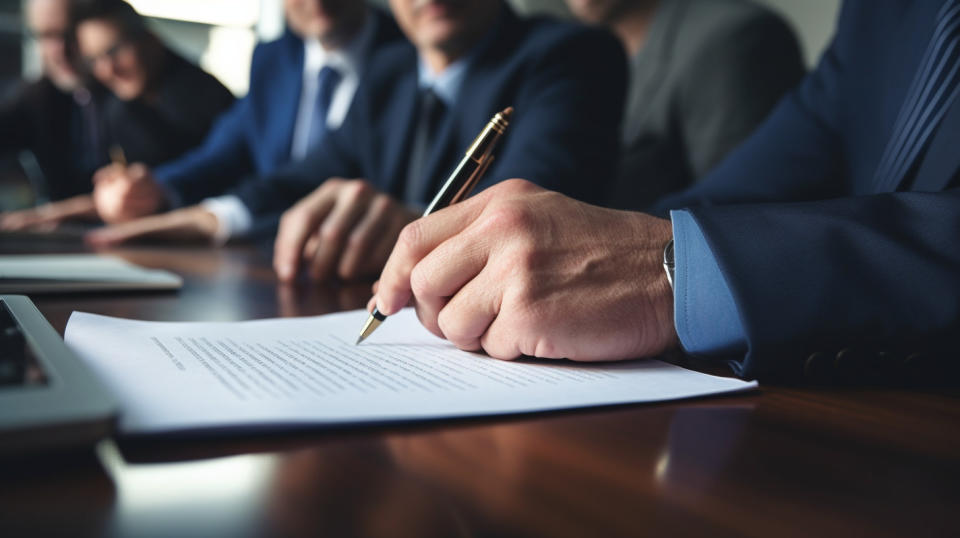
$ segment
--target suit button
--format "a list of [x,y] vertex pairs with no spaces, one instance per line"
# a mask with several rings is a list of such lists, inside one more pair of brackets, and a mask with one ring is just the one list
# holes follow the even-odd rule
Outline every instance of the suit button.
[[803,372],[805,379],[809,382],[817,384],[823,384],[831,382],[834,376],[834,372],[832,366],[832,358],[829,353],[821,352],[814,352],[807,357],[804,362]]
[[869,363],[866,353],[861,349],[854,347],[847,347],[838,352],[834,360],[834,368],[839,379],[845,382],[863,382],[865,372]]

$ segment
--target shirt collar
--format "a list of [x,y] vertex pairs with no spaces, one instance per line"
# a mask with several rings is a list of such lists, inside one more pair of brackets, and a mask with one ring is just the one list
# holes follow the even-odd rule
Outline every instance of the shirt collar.
[[456,98],[470,64],[470,55],[461,58],[450,65],[440,73],[435,73],[427,64],[421,56],[418,61],[418,84],[421,90],[431,89],[448,107],[454,106]]

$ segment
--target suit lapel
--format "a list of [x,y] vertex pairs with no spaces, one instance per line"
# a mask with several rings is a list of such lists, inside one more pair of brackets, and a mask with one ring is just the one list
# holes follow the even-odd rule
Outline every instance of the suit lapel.
[[[885,50],[877,53],[879,58],[889,58],[889,61],[883,61],[873,64],[891,90],[884,92],[886,101],[882,112],[886,119],[884,128],[888,129],[886,142],[889,147],[897,135],[896,124],[900,115],[909,107],[916,106],[911,97],[910,88],[916,83],[937,22],[937,15],[945,0],[914,3],[902,3],[899,12],[894,15],[900,22],[894,25],[894,30],[889,40],[892,45]],[[917,169],[924,154],[920,154],[900,169],[899,173],[895,174],[889,169],[894,164],[889,160],[895,157],[885,151],[880,156],[885,169],[877,171],[870,192],[890,192],[907,187],[909,179],[918,177],[907,172]],[[933,140],[928,140],[928,148]]]
[[304,55],[304,46],[302,41],[297,38],[291,38],[289,45],[291,49],[290,55],[291,61],[287,69],[283,70],[275,85],[279,90],[276,94],[278,115],[274,128],[275,140],[283,140],[283,144],[277,148],[283,154],[278,156],[280,162],[285,162],[289,159],[292,149],[292,145],[300,103],[303,83]]
[[937,192],[946,188],[957,173],[960,168],[960,99],[954,99],[942,120],[919,167],[910,190],[915,191]]
[[382,175],[385,179],[384,190],[395,195],[402,196],[404,179],[406,175],[410,146],[415,128],[414,121],[417,108],[417,95],[416,68],[414,64],[398,81],[387,95],[390,105],[384,116],[381,125],[385,132],[381,133],[385,155]]

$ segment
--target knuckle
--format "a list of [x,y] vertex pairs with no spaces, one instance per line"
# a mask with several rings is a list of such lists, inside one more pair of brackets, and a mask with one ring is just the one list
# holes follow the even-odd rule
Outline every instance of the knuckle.
[[448,308],[444,308],[438,313],[437,323],[446,338],[459,347],[473,339],[465,332],[464,327],[459,321],[454,313]]
[[352,280],[358,277],[358,272],[356,264],[352,263],[341,263],[337,271],[338,275],[341,279],[348,280]]
[[533,227],[533,216],[528,208],[516,204],[506,203],[501,203],[490,208],[487,213],[484,223],[489,231],[507,234],[514,236],[518,233],[525,233]]
[[431,279],[427,272],[423,267],[423,265],[417,265],[412,269],[410,276],[410,287],[412,292],[415,297],[424,297],[429,296],[431,287]]
[[358,231],[355,231],[348,236],[346,243],[349,248],[360,248],[364,246],[366,242],[367,236],[366,234]]
[[548,338],[541,337],[536,339],[531,353],[528,353],[535,357],[556,359],[563,358],[562,353],[557,343]]
[[535,184],[527,180],[518,178],[513,178],[502,181],[495,187],[506,192],[517,193],[522,193],[529,192],[538,188]]
[[339,225],[333,224],[325,224],[320,228],[319,233],[321,240],[330,242],[339,240],[343,236],[344,232],[343,228]]
[[426,233],[423,228],[422,221],[418,220],[405,225],[402,229],[398,238],[398,247],[410,252],[417,251]]
[[372,192],[372,188],[369,184],[362,180],[350,180],[344,187],[344,197],[351,201],[357,201],[367,196]]
[[279,224],[281,231],[298,226],[303,221],[302,212],[296,207],[295,207],[284,212],[281,216]]
[[525,275],[521,275],[515,278],[514,291],[514,299],[518,317],[517,321],[518,325],[528,325],[528,321],[531,316],[530,311],[536,309],[539,299],[540,292],[536,280]]
[[392,208],[394,203],[391,197],[387,195],[382,193],[378,193],[373,199],[371,203],[371,210],[380,213],[384,212]]

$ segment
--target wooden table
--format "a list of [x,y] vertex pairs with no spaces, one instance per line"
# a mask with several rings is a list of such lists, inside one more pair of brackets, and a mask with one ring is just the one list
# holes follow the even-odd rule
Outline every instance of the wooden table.
[[[884,389],[810,389],[763,387],[760,392],[741,396],[509,418],[451,421],[421,425],[339,430],[281,436],[101,445],[96,453],[10,462],[0,469],[0,535],[227,536],[637,536],[937,536],[960,535],[960,400],[956,389],[930,392]],[[72,310],[151,320],[230,320],[319,314],[363,306],[370,286],[278,286],[265,252],[248,246],[223,249],[142,247],[115,251],[136,264],[173,269],[186,278],[180,293],[89,295],[35,297],[35,302],[60,332]],[[0,241],[1,252],[36,251],[36,244]]]

